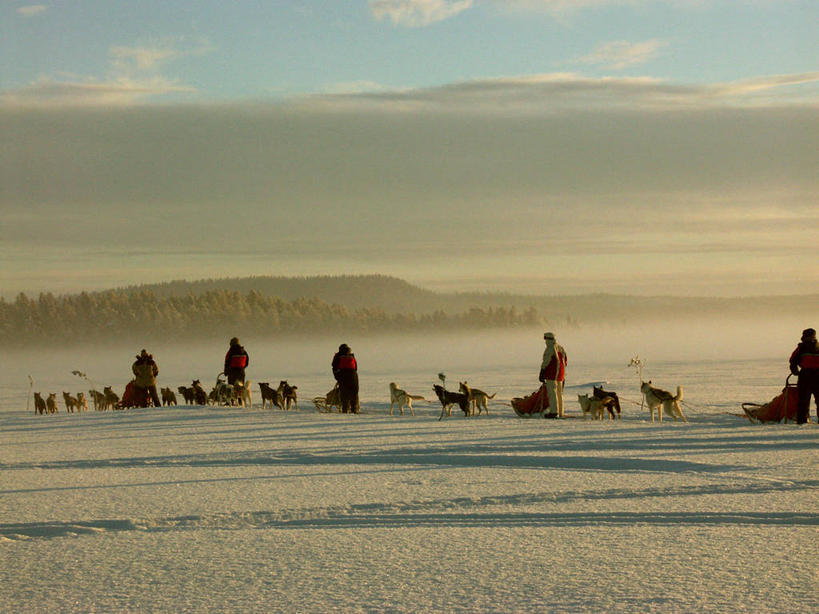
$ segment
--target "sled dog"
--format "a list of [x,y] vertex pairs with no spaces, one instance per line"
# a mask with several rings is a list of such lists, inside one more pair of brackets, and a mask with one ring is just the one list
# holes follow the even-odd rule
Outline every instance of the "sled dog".
[[468,398],[465,394],[447,391],[440,385],[434,384],[433,389],[442,405],[442,410],[439,417],[439,421],[443,418],[445,413],[450,417],[452,413],[452,405],[457,404],[467,418],[470,414],[470,407]]
[[87,412],[89,408],[87,400],[83,392],[77,392],[77,412],[85,411]]
[[602,420],[606,409],[609,411],[609,419],[614,419],[615,416],[612,408],[614,401],[611,397],[606,397],[601,399],[585,394],[578,394],[578,401],[583,412],[584,421],[590,415],[592,419],[598,420]]
[[194,402],[198,405],[207,405],[208,401],[208,396],[206,392],[202,386],[200,380],[197,379],[192,381],[192,388],[194,392]]
[[104,406],[106,410],[110,408],[111,410],[117,409],[120,401],[119,396],[114,392],[110,386],[106,386],[103,391],[104,397]]
[[161,390],[161,400],[163,405],[166,406],[177,405],[177,400],[174,392],[170,388],[166,388],[162,387]]
[[58,413],[59,411],[57,404],[56,397],[56,393],[50,393],[46,400],[46,404],[48,413]]
[[487,400],[495,398],[496,392],[489,396],[487,393],[475,388],[471,388],[466,381],[459,383],[460,392],[466,395],[472,406],[471,414],[473,415],[482,413],[484,409],[488,415],[488,412]]
[[[612,419],[616,417],[621,417],[621,408],[618,395],[614,392],[606,391],[601,387],[593,386],[593,396],[598,399],[603,399],[610,398],[611,402],[606,407]],[[617,416],[613,415],[616,410]]]
[[66,411],[73,414],[78,404],[77,399],[68,393],[64,391],[62,393],[66,407]]
[[35,392],[34,395],[35,413],[42,415],[47,413],[47,406],[45,400],[41,396],[40,392]]
[[183,398],[185,403],[188,405],[194,404],[195,400],[195,395],[193,387],[179,386],[177,390]]
[[271,388],[268,382],[259,382],[260,392],[262,400],[262,409],[266,409],[268,402],[270,405],[271,410],[275,404],[280,409],[284,409],[282,396],[278,389]]
[[672,395],[670,392],[653,387],[650,382],[641,382],[641,390],[651,413],[651,420],[654,421],[654,412],[656,408],[659,420],[662,421],[664,412],[669,415],[676,421],[680,419],[685,422],[688,422],[682,411],[679,403],[683,398],[683,390],[682,386],[678,386],[676,395]]
[[419,395],[410,395],[404,390],[399,388],[394,381],[389,383],[391,405],[389,415],[392,416],[394,407],[397,403],[401,416],[404,414],[404,407],[408,408],[412,416],[414,416],[414,411],[412,405],[412,400],[424,400],[424,397]]
[[297,399],[297,386],[290,386],[286,380],[281,380],[277,390],[281,397],[283,405],[285,410],[290,410],[291,406],[298,410]]

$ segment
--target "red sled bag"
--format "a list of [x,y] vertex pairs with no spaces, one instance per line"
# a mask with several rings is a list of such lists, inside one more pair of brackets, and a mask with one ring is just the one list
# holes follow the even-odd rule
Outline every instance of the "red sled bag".
[[148,407],[150,398],[147,389],[143,389],[136,386],[135,380],[132,380],[127,384],[119,405],[121,409],[139,407]]
[[743,403],[742,408],[748,419],[753,423],[767,423],[787,421],[795,422],[797,415],[797,408],[798,394],[796,385],[789,382],[791,375],[787,376],[783,392],[766,404],[748,403]]
[[511,400],[512,408],[519,417],[523,418],[540,417],[549,406],[549,400],[545,385],[542,385],[537,391],[523,398],[517,397]]

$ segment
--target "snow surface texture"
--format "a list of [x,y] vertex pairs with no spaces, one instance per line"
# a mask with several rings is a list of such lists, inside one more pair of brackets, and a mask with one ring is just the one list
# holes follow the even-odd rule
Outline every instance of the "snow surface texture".
[[[575,397],[587,387],[566,388],[566,406],[574,420],[520,420],[510,410],[509,398],[532,391],[537,383],[489,386],[485,372],[473,384],[500,395],[490,402],[490,415],[466,419],[460,414],[438,422],[438,404],[416,401],[416,416],[388,416],[388,380],[366,383],[362,415],[318,414],[307,399],[327,389],[327,374],[299,377],[300,410],[287,412],[254,409],[185,407],[38,417],[24,411],[25,386],[0,398],[0,612],[817,612],[819,489],[816,425],[751,425],[735,415],[740,401],[766,401],[783,387],[774,363],[656,365],[665,388],[685,384],[687,423],[651,423],[640,407],[634,374],[624,368],[574,368],[575,382],[607,379],[625,400],[622,421],[583,421]],[[430,396],[437,369],[400,378],[409,392]],[[530,367],[495,375],[507,383],[533,380]],[[748,394],[724,386],[731,373]],[[708,371],[696,382],[691,374]]]

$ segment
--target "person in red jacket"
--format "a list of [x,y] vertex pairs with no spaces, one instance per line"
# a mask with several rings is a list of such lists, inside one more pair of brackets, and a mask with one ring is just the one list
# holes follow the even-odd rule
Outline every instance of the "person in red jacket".
[[232,385],[238,382],[245,383],[245,370],[249,363],[249,356],[243,347],[240,343],[238,338],[235,337],[230,340],[230,347],[225,357],[224,370],[228,384]]
[[347,344],[341,344],[338,351],[334,356],[331,364],[334,377],[338,383],[341,406],[342,413],[359,413],[359,402],[358,398],[359,390],[359,384],[357,372],[357,362],[353,353]]
[[819,345],[817,341],[816,330],[811,327],[803,331],[800,342],[789,359],[791,373],[798,376],[797,385],[797,424],[803,424],[808,421],[811,395],[813,396],[817,409],[817,418],[819,422]]
[[544,337],[546,348],[544,352],[540,371],[539,380],[545,384],[549,402],[549,417],[564,417],[563,396],[563,387],[565,379],[565,370],[567,363],[567,356],[563,347],[557,344],[554,334],[550,332],[545,332]]

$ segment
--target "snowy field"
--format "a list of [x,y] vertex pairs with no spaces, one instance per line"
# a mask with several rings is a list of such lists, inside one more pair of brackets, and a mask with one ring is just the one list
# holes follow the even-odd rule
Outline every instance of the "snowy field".
[[[652,423],[640,408],[636,372],[626,367],[632,352],[589,350],[580,336],[559,335],[570,356],[566,405],[572,420],[520,420],[510,410],[509,398],[533,391],[542,340],[522,341],[511,349],[489,334],[471,339],[466,352],[454,352],[459,340],[412,341],[349,340],[361,363],[362,415],[318,414],[308,399],[330,388],[329,361],[335,346],[318,344],[298,356],[292,347],[245,343],[251,355],[250,379],[275,382],[286,377],[300,388],[300,409],[288,412],[253,409],[185,407],[35,417],[26,407],[29,373],[41,392],[79,391],[91,387],[69,372],[79,368],[98,384],[124,385],[135,349],[5,353],[0,395],[0,612],[810,612],[819,609],[816,587],[819,564],[819,429],[814,425],[751,425],[735,415],[741,401],[767,401],[782,389],[791,342],[769,347],[770,355],[731,360],[681,349],[672,361],[649,348],[645,375],[665,389],[684,384],[687,423]],[[429,397],[438,372],[446,371],[450,389],[462,378],[496,395],[487,417],[438,419],[439,405],[418,401],[415,416],[389,416],[387,385],[392,379],[413,393]],[[160,364],[160,385],[175,387],[197,377],[210,384],[226,347],[196,349],[151,348]],[[625,399],[622,421],[583,421],[575,398],[595,381],[605,381]]]

